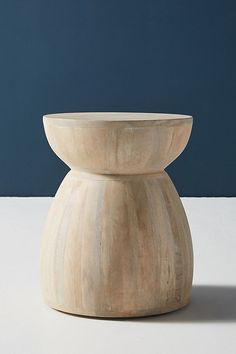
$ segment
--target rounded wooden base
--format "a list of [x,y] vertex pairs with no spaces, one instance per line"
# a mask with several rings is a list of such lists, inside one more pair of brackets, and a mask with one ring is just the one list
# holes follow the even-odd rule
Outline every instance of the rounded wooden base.
[[185,307],[189,305],[189,300],[185,303],[187,304],[182,304],[179,306],[175,308],[167,308],[165,309],[163,308],[158,311],[157,309],[146,311],[148,310],[140,311],[135,311],[134,313],[126,314],[116,314],[114,315],[110,314],[107,316],[101,315],[97,315],[86,313],[76,312],[76,308],[74,311],[69,311],[65,309],[59,308],[58,309],[56,304],[55,307],[53,304],[47,303],[45,301],[45,304],[54,310],[65,313],[66,314],[84,317],[96,318],[111,319],[115,319],[119,318],[121,319],[138,318],[155,316],[162,315],[180,310]]
[[193,260],[191,237],[187,220],[179,196],[166,172],[138,175],[99,175],[70,171],[59,188],[50,210],[42,241],[41,262],[42,285],[45,302],[50,306],[61,311],[74,314],[97,317],[138,317],[164,313],[179,309],[188,303],[192,284]]

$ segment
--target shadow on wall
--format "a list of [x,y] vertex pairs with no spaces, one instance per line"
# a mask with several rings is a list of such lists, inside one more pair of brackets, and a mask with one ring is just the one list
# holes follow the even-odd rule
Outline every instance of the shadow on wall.
[[165,323],[178,322],[236,322],[236,287],[232,286],[205,286],[193,286],[191,298],[189,305],[182,309],[171,313],[162,315],[136,319],[136,321]]

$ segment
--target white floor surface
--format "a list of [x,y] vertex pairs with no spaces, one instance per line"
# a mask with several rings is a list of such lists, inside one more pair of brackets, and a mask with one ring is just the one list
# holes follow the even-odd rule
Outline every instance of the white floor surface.
[[236,198],[182,198],[187,213],[192,233],[195,259],[194,284],[190,305],[184,309],[170,314],[140,319],[126,320],[107,320],[83,318],[64,314],[51,309],[44,305],[41,298],[39,279],[39,250],[41,233],[52,198],[0,198],[0,354],[115,354],[181,354],[215,354],[219,353],[236,354]]

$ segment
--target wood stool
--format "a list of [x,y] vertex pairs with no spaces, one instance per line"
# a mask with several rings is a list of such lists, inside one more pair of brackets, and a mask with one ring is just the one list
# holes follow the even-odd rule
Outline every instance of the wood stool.
[[187,144],[192,129],[192,116],[146,113],[107,113],[67,113],[46,115],[43,120],[47,138],[52,149],[71,169],[60,186],[53,201],[43,235],[41,254],[41,275],[44,300],[51,307],[65,312],[82,315],[101,317],[128,317],[143,316],[163,313],[179,309],[188,303],[192,284],[193,258],[191,236],[186,216],[181,201],[171,180],[164,169],[179,156]]

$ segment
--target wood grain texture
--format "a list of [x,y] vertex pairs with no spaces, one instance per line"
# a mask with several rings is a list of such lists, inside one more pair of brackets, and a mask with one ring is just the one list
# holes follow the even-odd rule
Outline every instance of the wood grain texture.
[[53,149],[71,168],[61,185],[53,201],[43,235],[41,254],[41,268],[43,295],[46,303],[53,308],[76,314],[103,317],[126,317],[152,315],[171,311],[183,307],[188,303],[192,284],[193,260],[191,237],[187,220],[182,204],[173,184],[164,169],[185,147],[191,131],[192,117],[156,115],[156,119],[148,119],[148,113],[136,119],[123,113],[114,119],[114,113],[102,120],[103,115],[81,118],[79,114],[72,116],[47,116],[44,120],[45,129],[49,142]]

